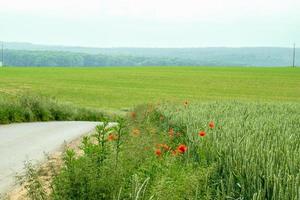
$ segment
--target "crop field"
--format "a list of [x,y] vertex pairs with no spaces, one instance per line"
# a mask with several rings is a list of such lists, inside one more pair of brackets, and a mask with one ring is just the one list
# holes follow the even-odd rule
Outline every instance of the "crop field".
[[0,69],[0,94],[8,93],[11,94],[17,94],[27,92],[55,97],[59,100],[66,102],[71,102],[80,106],[109,109],[113,109],[129,108],[141,104],[166,100],[174,102],[182,102],[186,100],[193,102],[202,102],[220,100],[261,101],[290,102],[300,102],[300,69],[284,68],[252,68],[230,67],[117,67],[85,68],[17,68],[9,67]]

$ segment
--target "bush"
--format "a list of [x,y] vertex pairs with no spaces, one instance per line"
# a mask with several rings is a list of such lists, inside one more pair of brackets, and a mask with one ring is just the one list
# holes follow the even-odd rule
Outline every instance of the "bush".
[[0,124],[5,124],[17,122],[23,122],[46,121],[64,121],[68,120],[93,121],[100,121],[105,117],[104,113],[94,109],[89,109],[77,107],[71,104],[61,103],[54,99],[50,99],[45,97],[29,95],[13,96],[3,95],[0,99]]

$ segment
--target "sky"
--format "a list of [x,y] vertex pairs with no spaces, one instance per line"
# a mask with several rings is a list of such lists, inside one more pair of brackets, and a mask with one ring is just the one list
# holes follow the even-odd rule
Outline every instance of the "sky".
[[218,47],[275,46],[288,47],[295,43],[300,45],[300,0],[0,0],[0,40],[8,42],[28,42],[38,44],[74,46],[103,47]]

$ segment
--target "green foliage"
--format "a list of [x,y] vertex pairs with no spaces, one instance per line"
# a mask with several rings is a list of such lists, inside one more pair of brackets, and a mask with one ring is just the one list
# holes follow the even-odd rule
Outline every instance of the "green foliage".
[[155,57],[140,56],[122,55],[115,55],[95,54],[77,53],[58,51],[35,51],[13,50],[5,50],[5,66],[54,66],[62,67],[77,66],[75,67],[84,66],[89,66],[87,67],[96,66],[158,66],[163,65],[174,66],[193,65],[193,62],[187,59],[183,59],[168,57],[161,57],[163,58]]
[[[106,123],[97,127],[96,134],[84,138],[82,144],[83,155],[70,150],[65,153],[63,169],[52,178],[50,199],[164,199],[180,200],[185,199],[221,199],[251,199],[256,200],[299,199],[300,172],[299,167],[300,161],[299,157],[300,105],[295,103],[283,103],[279,104],[263,103],[216,102],[214,103],[191,104],[181,105],[168,103],[157,106],[140,106],[130,113],[127,120],[120,119],[117,127],[108,128]],[[186,151],[181,152],[178,146],[182,144],[187,146]],[[200,136],[198,131],[205,131],[206,135]],[[213,126],[209,126],[209,122],[213,122]],[[162,152],[157,154],[157,148]]]
[[[8,66],[128,66],[178,66],[238,66],[291,66],[291,48],[264,47],[252,48],[90,48],[49,46],[14,43],[4,43],[5,49],[4,54],[5,60]],[[300,56],[299,50],[296,50],[296,57]],[[297,58],[295,64],[299,64]]]
[[[107,182],[107,174],[111,174],[110,180],[114,180],[118,175],[118,156],[121,146],[120,140],[124,133],[123,131],[124,125],[121,119],[117,121],[119,124],[115,126],[109,126],[108,121],[104,121],[103,124],[97,126],[95,134],[85,137],[83,140],[81,148],[85,155],[77,158],[73,150],[67,150],[64,159],[64,166],[59,176],[53,178],[53,190],[51,198],[56,199],[112,199],[114,194],[112,192],[116,186],[114,182]],[[116,138],[112,138],[110,134],[115,134]],[[119,132],[114,133],[115,129]],[[115,152],[113,154],[109,152]]]
[[38,170],[29,162],[26,162],[25,165],[25,172],[23,176],[18,176],[17,178],[19,182],[19,183],[24,185],[27,192],[28,197],[33,200],[44,200],[48,199],[48,196],[42,183],[41,179],[40,179]]
[[104,118],[104,114],[102,112],[95,110],[76,107],[70,104],[64,104],[60,103],[54,99],[50,99],[43,97],[39,96],[25,95],[17,96],[11,95],[4,95],[0,97],[0,124],[4,124],[16,122],[22,122],[45,121],[54,121],[67,120],[90,121],[100,121]]

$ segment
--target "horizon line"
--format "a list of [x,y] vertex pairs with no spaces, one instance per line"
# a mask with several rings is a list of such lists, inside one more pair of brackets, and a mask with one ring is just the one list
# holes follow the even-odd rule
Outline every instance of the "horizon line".
[[242,48],[289,48],[293,49],[295,43],[291,43],[291,45],[281,46],[264,45],[258,46],[251,45],[239,46],[236,45],[228,46],[181,46],[168,47],[166,46],[101,46],[103,47],[97,46],[74,45],[60,44],[47,44],[30,42],[12,41],[1,41],[0,39],[0,43],[15,43],[32,45],[41,46],[55,47],[72,48],[85,48],[104,49],[109,49],[120,48],[127,49],[125,48],[144,49],[190,49],[219,48],[237,48],[235,49]]

